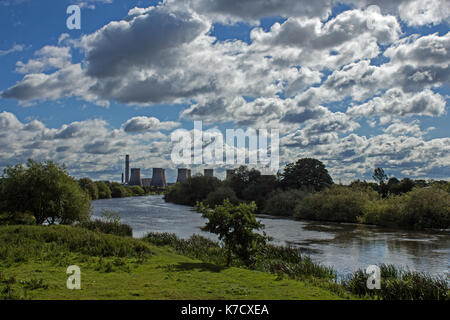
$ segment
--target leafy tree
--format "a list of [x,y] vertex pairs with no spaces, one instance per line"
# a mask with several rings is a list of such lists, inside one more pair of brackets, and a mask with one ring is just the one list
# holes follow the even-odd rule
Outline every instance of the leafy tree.
[[109,199],[112,197],[110,188],[109,187],[105,182],[101,181],[98,181],[94,183],[96,184],[98,191],[98,198],[101,199]]
[[110,185],[111,193],[112,198],[121,198],[125,197],[130,196],[130,192],[123,186],[120,184],[116,182],[112,182]]
[[40,163],[29,159],[26,166],[21,165],[11,166],[7,167],[4,171],[1,192],[1,197],[3,200],[1,204],[2,210],[8,212],[29,212],[33,214],[37,224],[41,224],[45,222],[52,224],[57,223],[66,224],[70,224],[76,221],[84,221],[89,217],[91,206],[89,197],[79,186],[76,180],[69,176],[64,166],[59,166],[51,161]]
[[227,266],[230,266],[232,261],[232,254],[234,254],[242,260],[246,265],[250,265],[254,256],[260,248],[264,246],[269,238],[263,232],[263,236],[252,231],[264,229],[264,226],[261,222],[257,221],[254,213],[256,210],[256,203],[247,204],[243,203],[234,206],[229,200],[225,200],[222,205],[218,205],[212,210],[201,203],[197,203],[197,208],[208,221],[202,230],[217,234],[219,238],[224,244],[227,251]]
[[129,191],[131,192],[133,196],[141,196],[145,195],[146,192],[145,191],[141,186],[131,186],[130,188],[129,186]]
[[281,175],[281,183],[284,189],[311,189],[317,191],[321,190],[332,185],[333,181],[327,170],[322,162],[316,159],[309,158],[298,159],[296,163],[290,163],[286,165],[282,174]]
[[86,177],[87,178],[81,178],[78,182],[81,188],[87,192],[90,196],[92,200],[97,200],[99,197],[99,191],[97,185],[90,179]]
[[179,204],[190,205],[195,205],[197,201],[202,201],[206,199],[209,193],[215,191],[218,187],[222,185],[221,181],[215,177],[203,176],[195,176],[188,179],[186,182],[178,183],[168,188],[165,194],[165,201],[171,202]]
[[268,195],[268,198],[266,199],[262,213],[270,215],[279,216],[293,216],[295,207],[300,203],[302,199],[306,197],[309,194],[301,190],[291,189],[286,190],[279,190],[275,191]]
[[225,187],[220,187],[216,190],[208,194],[208,195],[205,202],[209,206],[213,208],[217,205],[218,205],[222,204],[225,199],[227,199],[233,204],[238,204],[239,200],[236,195],[234,191],[229,187],[223,186]]
[[246,200],[244,196],[244,191],[250,186],[256,184],[257,180],[260,178],[261,174],[259,171],[253,168],[250,171],[247,166],[240,166],[231,177],[227,182],[229,186],[233,189],[236,194],[238,198]]
[[387,176],[382,168],[376,168],[374,171],[373,176],[372,176],[375,181],[380,185],[386,184],[385,183],[385,182],[388,178],[388,176]]

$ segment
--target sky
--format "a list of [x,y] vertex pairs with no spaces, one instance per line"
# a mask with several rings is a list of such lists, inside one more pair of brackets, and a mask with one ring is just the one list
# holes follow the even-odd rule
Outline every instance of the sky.
[[[130,154],[132,167],[141,167],[143,177],[151,177],[152,167],[164,167],[169,182],[175,181],[177,165],[170,159],[174,144],[170,137],[173,132],[184,129],[193,135],[194,121],[202,121],[204,129],[263,129],[279,131],[280,167],[304,157],[317,158],[325,164],[335,182],[349,182],[355,179],[370,180],[375,167],[382,167],[389,176],[440,180],[450,178],[450,130],[447,106],[450,96],[449,78],[450,46],[450,2],[445,0],[343,0],[186,0],[147,1],[101,0],[70,1],[30,0],[0,0],[0,168],[25,162],[29,157],[39,161],[52,160],[65,165],[72,176],[119,181],[123,171],[125,154]],[[66,11],[71,4],[81,8],[81,29],[69,29],[66,22],[70,15]],[[236,166],[218,164],[214,166],[218,176],[223,178],[225,169]],[[188,165],[196,174],[211,165]]]

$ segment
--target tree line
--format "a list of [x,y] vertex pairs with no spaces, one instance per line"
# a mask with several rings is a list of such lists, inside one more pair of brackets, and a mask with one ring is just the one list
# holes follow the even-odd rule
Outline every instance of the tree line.
[[316,159],[306,158],[287,164],[281,173],[274,175],[263,175],[257,170],[242,166],[225,182],[213,177],[195,176],[182,183],[178,183],[168,188],[165,194],[166,201],[193,206],[199,201],[212,208],[223,203],[226,198],[233,204],[256,202],[255,212],[270,215],[291,217],[301,219],[372,224],[381,226],[413,229],[436,228],[445,229],[450,227],[450,183],[446,181],[435,181],[413,180],[409,178],[398,179],[394,177],[389,178],[382,168],[376,168],[373,173],[374,182],[356,180],[347,185],[334,183],[324,164]]

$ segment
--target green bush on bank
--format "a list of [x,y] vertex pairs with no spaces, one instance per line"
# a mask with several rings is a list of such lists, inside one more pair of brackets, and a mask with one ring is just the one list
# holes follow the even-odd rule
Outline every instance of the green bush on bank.
[[365,191],[338,185],[335,185],[320,192],[313,193],[305,197],[295,208],[294,217],[301,219],[319,220],[326,221],[353,222],[357,222],[357,218],[362,215],[365,207],[372,199],[377,198],[377,194],[373,191],[367,190]]
[[295,208],[308,194],[307,192],[301,190],[291,189],[286,190],[278,190],[271,193],[268,197],[264,204],[263,208],[262,213],[265,214],[277,216],[292,216]]
[[365,207],[363,214],[358,220],[362,223],[372,224],[389,227],[398,227],[412,229],[437,228],[442,229],[450,228],[450,193],[436,187],[428,187],[424,188],[416,188],[412,191],[398,196],[391,196],[387,198],[370,201]]

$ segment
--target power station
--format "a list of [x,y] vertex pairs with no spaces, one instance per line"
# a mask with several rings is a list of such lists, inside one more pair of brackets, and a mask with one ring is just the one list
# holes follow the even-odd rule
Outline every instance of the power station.
[[[166,179],[165,168],[153,168],[153,173],[152,178],[145,178],[141,177],[141,168],[130,168],[130,155],[125,155],[125,172],[123,173],[121,178],[122,184],[133,186],[151,187],[155,187],[164,188],[168,186]],[[178,168],[177,173],[177,182],[186,182],[191,176],[191,169],[185,168]],[[214,177],[214,169],[203,169],[204,176]],[[235,169],[227,169],[226,172],[226,179],[230,179],[233,174],[235,173]]]

